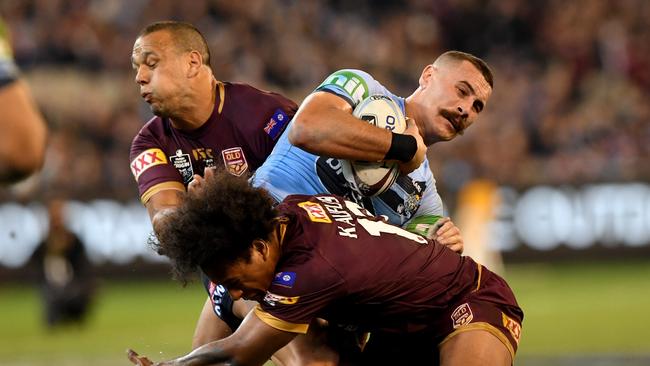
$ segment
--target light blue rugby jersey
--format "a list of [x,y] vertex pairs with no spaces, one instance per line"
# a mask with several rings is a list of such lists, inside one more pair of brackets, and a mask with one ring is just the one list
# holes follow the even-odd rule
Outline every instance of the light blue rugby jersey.
[[[280,201],[290,194],[309,194],[330,193],[340,195],[356,202],[377,215],[385,215],[391,223],[404,226],[412,217],[424,215],[443,215],[443,205],[435,186],[435,181],[427,160],[417,169],[406,176],[400,176],[387,191],[376,197],[363,197],[350,188],[342,173],[341,166],[338,159],[314,155],[291,144],[288,140],[288,130],[294,126],[292,122],[280,138],[273,151],[262,166],[258,168],[251,180],[253,185],[267,189],[276,201]],[[331,74],[316,90],[330,92],[346,100],[353,108],[370,95],[380,94],[388,96],[395,100],[404,112],[404,98],[394,95],[370,75],[360,70],[344,69]]]

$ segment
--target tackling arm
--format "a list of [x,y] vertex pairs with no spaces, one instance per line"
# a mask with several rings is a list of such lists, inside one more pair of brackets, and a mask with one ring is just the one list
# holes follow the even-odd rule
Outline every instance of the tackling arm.
[[272,354],[292,340],[297,334],[276,329],[263,322],[254,312],[250,312],[235,333],[225,339],[207,344],[180,358],[161,363],[161,365],[190,366],[210,365],[221,362],[232,362],[238,365],[262,365],[270,358]]

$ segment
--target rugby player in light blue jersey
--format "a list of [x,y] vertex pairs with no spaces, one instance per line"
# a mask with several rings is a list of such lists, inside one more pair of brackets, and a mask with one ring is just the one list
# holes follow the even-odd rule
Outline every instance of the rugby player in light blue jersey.
[[[419,79],[419,86],[410,96],[403,98],[392,93],[365,71],[350,69],[340,70],[332,74],[306,98],[289,126],[266,161],[256,172],[252,179],[253,184],[267,189],[276,200],[280,201],[290,194],[306,194],[329,193],[340,195],[353,200],[375,214],[386,216],[389,222],[430,237],[435,234],[438,241],[456,251],[461,251],[463,244],[459,231],[448,218],[438,220],[443,214],[443,204],[435,186],[435,181],[426,157],[426,147],[438,142],[451,140],[471,125],[485,106],[492,91],[492,74],[485,62],[471,55],[456,51],[450,51],[443,54],[432,64],[425,67]],[[373,161],[390,160],[399,162],[402,174],[387,191],[375,197],[363,197],[354,190],[343,176],[339,159]],[[399,134],[372,126],[352,116],[352,111],[364,98],[375,94],[387,95],[398,103],[409,120],[404,134]]]

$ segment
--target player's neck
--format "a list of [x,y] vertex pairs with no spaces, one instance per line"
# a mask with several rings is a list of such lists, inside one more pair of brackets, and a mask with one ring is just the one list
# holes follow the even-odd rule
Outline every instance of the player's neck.
[[[205,124],[213,113],[216,96],[216,80],[212,78],[209,86],[210,90],[203,88],[204,90],[199,91],[193,96],[188,97],[184,107],[176,116],[170,117],[170,121],[173,127],[180,130],[194,130],[199,128]],[[210,96],[208,98],[204,96]]]
[[424,118],[420,116],[418,105],[419,101],[414,97],[415,93],[404,99],[405,116],[413,119],[414,120],[420,134],[426,142],[425,133]]

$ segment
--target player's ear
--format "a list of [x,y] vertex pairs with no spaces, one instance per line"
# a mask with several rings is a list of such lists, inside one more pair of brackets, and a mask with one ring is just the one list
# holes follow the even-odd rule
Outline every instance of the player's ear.
[[189,65],[188,72],[188,77],[193,77],[197,76],[200,70],[203,65],[203,60],[201,54],[197,51],[192,50],[188,54],[188,61]]
[[419,79],[419,86],[422,88],[426,88],[429,84],[430,83],[434,73],[437,71],[437,67],[432,64],[428,64],[424,69]]
[[261,239],[255,239],[253,242],[253,248],[261,254],[263,259],[265,260],[268,258],[269,254],[269,243]]

